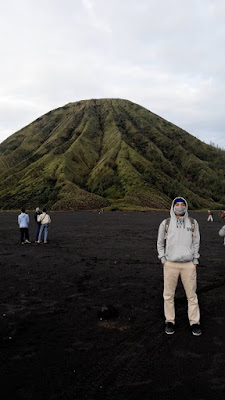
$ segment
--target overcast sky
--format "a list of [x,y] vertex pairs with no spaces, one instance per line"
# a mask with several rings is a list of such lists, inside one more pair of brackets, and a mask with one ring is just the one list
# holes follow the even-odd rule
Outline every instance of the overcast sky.
[[128,99],[143,106],[187,131],[207,143],[213,142],[225,149],[224,121],[225,101],[225,0],[219,0],[37,0],[8,0],[0,2],[0,37],[1,51],[0,74],[0,142],[35,119],[53,109],[75,101],[94,98],[119,98]]

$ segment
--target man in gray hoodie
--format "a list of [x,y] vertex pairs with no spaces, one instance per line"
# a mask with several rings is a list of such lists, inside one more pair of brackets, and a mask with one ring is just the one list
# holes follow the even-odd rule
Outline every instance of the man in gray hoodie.
[[225,225],[220,229],[219,234],[219,236],[223,238],[224,238],[224,246],[225,244]]
[[188,205],[186,200],[182,197],[178,197],[173,200],[170,212],[171,218],[162,221],[159,227],[157,244],[158,256],[163,265],[164,273],[164,290],[163,295],[164,299],[165,327],[165,332],[172,335],[175,331],[175,315],[174,298],[179,276],[180,277],[185,290],[188,302],[188,316],[193,336],[200,336],[202,333],[200,326],[200,313],[196,291],[197,287],[197,279],[196,268],[198,264],[200,239],[199,228],[197,221],[188,217]]

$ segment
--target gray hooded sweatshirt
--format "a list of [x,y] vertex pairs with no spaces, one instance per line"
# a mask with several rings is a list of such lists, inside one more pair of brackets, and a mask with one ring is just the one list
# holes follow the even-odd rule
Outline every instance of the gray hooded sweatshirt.
[[220,230],[219,232],[219,236],[221,237],[225,237],[225,224]]
[[[157,245],[158,254],[158,258],[161,259],[162,265],[166,260],[176,262],[189,262],[191,261],[195,264],[199,264],[198,260],[200,256],[199,253],[200,238],[198,222],[194,219],[195,227],[194,232],[192,232],[192,225],[190,220],[188,217],[188,205],[186,200],[182,197],[178,197],[173,200],[170,212],[171,218],[167,234],[167,238],[165,241],[165,230],[166,220],[162,221],[159,227]],[[181,224],[178,221],[176,216],[174,212],[174,203],[177,198],[181,198],[185,201],[187,208]]]

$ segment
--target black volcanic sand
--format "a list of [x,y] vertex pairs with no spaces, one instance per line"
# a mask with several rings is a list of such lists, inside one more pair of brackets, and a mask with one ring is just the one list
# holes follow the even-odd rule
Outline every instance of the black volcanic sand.
[[[176,332],[173,336],[165,335],[162,297],[163,283],[162,268],[157,258],[156,247],[158,224],[169,214],[158,212],[135,213],[115,212],[101,214],[88,212],[52,213],[52,222],[49,233],[49,244],[20,245],[17,215],[13,213],[0,213],[1,273],[0,287],[1,399],[53,400],[96,399],[108,400],[191,399],[225,399],[225,273],[223,240],[217,235],[221,224],[218,217],[214,223],[206,223],[207,213],[189,213],[199,221],[201,233],[201,263],[198,269],[198,291],[204,335],[195,338],[190,332],[187,316],[187,302],[180,282],[176,293]],[[102,305],[112,305],[119,311],[119,317],[107,320],[99,320],[98,312]],[[31,214],[30,237],[33,242],[36,226]]]

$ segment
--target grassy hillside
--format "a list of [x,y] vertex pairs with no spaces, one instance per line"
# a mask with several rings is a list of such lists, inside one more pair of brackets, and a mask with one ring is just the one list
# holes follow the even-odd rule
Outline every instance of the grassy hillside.
[[0,209],[15,209],[23,205],[29,208],[46,205],[50,208],[56,210],[94,209],[108,206],[136,208],[140,207],[165,208],[169,207],[172,198],[178,195],[186,197],[191,208],[222,208],[225,203],[225,152],[207,145],[181,129],[142,107],[127,100],[113,99],[101,99],[71,103],[61,108],[51,111],[16,133],[0,144]]

